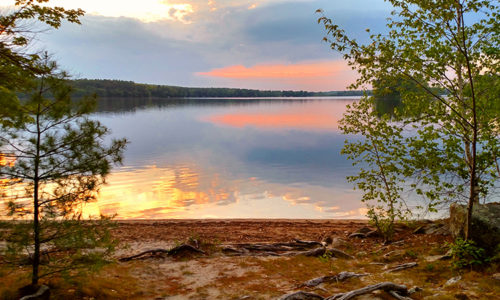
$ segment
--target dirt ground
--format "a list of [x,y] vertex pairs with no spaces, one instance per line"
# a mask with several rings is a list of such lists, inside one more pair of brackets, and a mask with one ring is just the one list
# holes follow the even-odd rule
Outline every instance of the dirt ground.
[[364,220],[304,220],[296,219],[292,220],[276,219],[223,219],[187,220],[169,220],[147,221],[140,220],[118,221],[118,226],[114,231],[115,236],[124,242],[143,241],[181,241],[190,237],[194,237],[204,240],[217,241],[223,243],[275,242],[286,242],[294,238],[309,240],[320,240],[326,236],[346,236],[358,228],[369,224]]
[[[381,237],[348,237],[354,232],[369,225],[363,220],[233,220],[205,220],[119,221],[112,234],[121,241],[115,257],[117,259],[153,249],[170,249],[178,245],[195,242],[206,254],[196,256],[176,258],[161,256],[150,256],[140,259],[110,264],[99,272],[73,284],[51,281],[47,282],[52,288],[52,299],[266,299],[276,299],[285,294],[300,290],[317,294],[326,297],[381,282],[392,282],[422,289],[410,296],[411,299],[500,299],[500,280],[494,276],[500,269],[497,264],[478,270],[467,270],[457,271],[452,269],[450,260],[438,260],[448,249],[447,243],[452,239],[440,229],[428,234],[417,234],[413,232],[422,224],[398,225],[394,243],[384,244]],[[313,241],[327,241],[329,246],[343,251],[353,257],[348,259],[325,256],[311,257],[301,255],[287,256],[257,255],[252,254],[235,256],[229,256],[221,251],[225,246],[246,243],[265,244],[290,241],[294,239]],[[352,278],[342,282],[327,282],[315,287],[301,286],[305,281],[322,276],[339,274],[342,270],[366,275],[358,278]],[[355,299],[395,299],[385,292],[374,292]],[[410,262],[417,262],[416,267],[396,272],[387,272],[391,267]],[[0,291],[2,283],[2,274],[0,274]]]

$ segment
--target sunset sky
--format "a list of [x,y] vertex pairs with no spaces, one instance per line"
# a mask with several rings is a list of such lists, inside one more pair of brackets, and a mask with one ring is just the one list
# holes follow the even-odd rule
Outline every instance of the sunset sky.
[[[355,37],[363,41],[368,37],[364,29],[369,27],[374,31],[382,30],[391,8],[382,0],[193,0],[145,0],[137,1],[115,0],[51,0],[49,4],[73,8],[81,8],[87,11],[81,26],[66,23],[58,30],[49,31],[38,36],[36,46],[49,50],[65,69],[78,78],[117,79],[148,83],[199,87],[233,87],[263,89],[324,91],[343,90],[355,77],[355,73],[348,67],[339,54],[334,52],[322,40],[325,30],[316,22],[319,15],[314,12],[320,8]],[[0,0],[3,12],[9,10],[4,6],[13,4],[15,0]]]

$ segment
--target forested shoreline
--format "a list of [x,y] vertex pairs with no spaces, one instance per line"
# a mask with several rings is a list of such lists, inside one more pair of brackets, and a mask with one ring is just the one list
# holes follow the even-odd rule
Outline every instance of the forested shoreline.
[[362,96],[364,91],[338,91],[320,92],[298,91],[260,90],[232,88],[213,88],[185,87],[165,85],[142,84],[131,81],[94,79],[79,79],[70,81],[71,86],[74,88],[73,96],[79,97],[91,94],[95,94],[100,97],[120,97],[171,98],[224,97],[228,98],[235,97],[305,97],[340,96]]

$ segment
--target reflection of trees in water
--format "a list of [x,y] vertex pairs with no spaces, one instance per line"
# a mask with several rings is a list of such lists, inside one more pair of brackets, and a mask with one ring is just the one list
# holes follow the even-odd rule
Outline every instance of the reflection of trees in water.
[[249,106],[261,103],[304,103],[314,101],[335,99],[333,98],[309,97],[311,98],[188,98],[118,98],[99,98],[97,108],[97,112],[106,113],[119,113],[132,112],[138,110],[150,108],[160,108],[165,109],[177,107],[192,106],[204,107],[213,106]]

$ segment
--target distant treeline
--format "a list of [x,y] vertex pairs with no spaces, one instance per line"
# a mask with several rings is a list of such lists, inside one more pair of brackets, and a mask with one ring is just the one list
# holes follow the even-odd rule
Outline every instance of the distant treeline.
[[96,94],[101,97],[128,97],[175,98],[189,98],[222,97],[295,97],[328,96],[359,96],[363,95],[363,91],[342,91],[320,92],[294,91],[267,91],[248,89],[226,88],[197,88],[161,85],[141,84],[130,81],[81,79],[77,80],[73,80],[72,84],[74,88],[74,96],[78,97],[91,94]]

